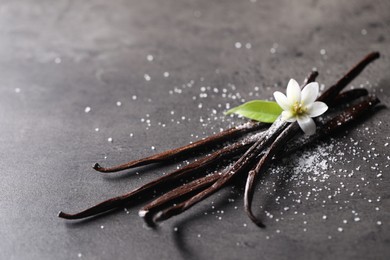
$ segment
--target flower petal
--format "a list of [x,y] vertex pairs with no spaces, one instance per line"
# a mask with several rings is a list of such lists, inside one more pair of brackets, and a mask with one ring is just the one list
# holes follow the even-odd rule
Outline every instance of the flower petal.
[[287,92],[286,90],[287,95],[287,99],[288,99],[290,103],[300,102],[301,98],[301,90],[299,84],[294,79],[290,79],[290,80],[287,86]]
[[281,115],[282,115],[282,119],[285,121],[290,122],[295,122],[296,120],[296,119],[292,112],[290,111],[283,111]]
[[319,91],[319,84],[316,82],[312,82],[310,83],[304,87],[301,93],[301,103],[306,106],[307,106],[313,103],[317,98]]
[[312,117],[316,117],[321,115],[327,111],[328,110],[328,106],[323,102],[317,101],[307,106],[307,112],[308,116]]
[[299,118],[297,120],[299,125],[306,135],[310,135],[314,134],[316,130],[316,126],[314,120],[308,116],[304,115],[306,116],[297,117]]
[[284,94],[278,91],[277,91],[275,92],[274,93],[274,97],[279,106],[284,110],[290,110],[292,105]]

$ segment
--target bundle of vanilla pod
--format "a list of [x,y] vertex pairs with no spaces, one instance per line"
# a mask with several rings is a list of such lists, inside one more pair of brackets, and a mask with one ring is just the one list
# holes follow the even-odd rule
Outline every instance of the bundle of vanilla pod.
[[[377,97],[370,95],[365,88],[341,91],[364,70],[367,65],[380,57],[378,51],[369,54],[356,65],[332,86],[319,96],[316,100],[326,103],[329,108],[326,112],[321,121],[317,123],[315,134],[308,137],[301,131],[298,122],[288,122],[280,116],[271,124],[252,121],[236,127],[232,128],[185,146],[109,168],[105,168],[96,163],[93,168],[101,173],[108,173],[121,171],[152,164],[159,164],[173,162],[204,153],[205,156],[181,168],[143,185],[123,195],[109,199],[75,214],[60,212],[58,216],[67,219],[81,219],[95,216],[115,209],[122,208],[129,204],[134,203],[141,197],[149,202],[139,210],[139,215],[144,218],[148,225],[153,226],[158,222],[168,219],[185,211],[223,187],[236,178],[247,178],[244,197],[245,210],[252,221],[261,228],[265,226],[253,213],[251,208],[255,181],[259,175],[265,174],[271,162],[276,162],[277,157],[286,156],[318,139],[328,137],[347,127],[351,127],[350,123],[372,113],[380,102]],[[206,174],[209,170],[223,162],[230,162],[225,159],[236,160],[223,170],[218,170],[210,174]],[[305,81],[302,87],[314,81],[318,75],[318,72],[312,72]],[[163,194],[157,198],[153,197],[156,192]],[[207,152],[217,147],[211,154]]]

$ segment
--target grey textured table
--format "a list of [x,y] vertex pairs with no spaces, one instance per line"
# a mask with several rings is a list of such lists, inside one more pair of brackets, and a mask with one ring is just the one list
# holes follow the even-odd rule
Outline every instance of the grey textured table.
[[320,73],[319,82],[327,87],[368,52],[378,50],[383,56],[368,68],[352,85],[365,87],[378,95],[384,104],[390,104],[390,26],[390,1],[262,1],[258,0],[196,1],[126,1],[122,0],[66,1],[4,1],[0,2],[0,159],[1,171],[0,194],[0,259],[321,259],[390,259],[389,113],[387,108],[380,110],[342,135],[320,143],[273,166],[256,191],[254,208],[268,227],[261,230],[251,223],[242,209],[242,182],[223,189],[187,212],[163,223],[155,230],[146,228],[137,214],[138,205],[89,220],[72,222],[57,218],[57,211],[76,212],[103,200],[126,192],[177,166],[173,165],[157,169],[129,171],[105,176],[94,171],[91,167],[97,161],[105,165],[118,164],[190,142],[236,123],[241,119],[223,117],[223,111],[246,100],[270,98],[275,90],[283,91],[290,77],[301,81],[314,66]]

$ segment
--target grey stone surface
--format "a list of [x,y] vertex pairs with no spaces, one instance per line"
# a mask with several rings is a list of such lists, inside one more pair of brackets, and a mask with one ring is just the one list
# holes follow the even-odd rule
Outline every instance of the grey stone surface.
[[[308,1],[239,1],[235,0],[217,1],[126,1],[122,0],[102,1],[13,1],[2,0],[0,4],[0,163],[1,167],[0,198],[0,259],[320,259],[390,259],[389,143],[390,139],[388,109],[383,109],[341,136],[311,148],[304,154],[287,159],[299,165],[294,167],[285,162],[271,171],[273,177],[284,172],[295,172],[294,178],[286,182],[270,179],[260,183],[255,199],[255,212],[265,220],[267,229],[260,229],[253,225],[242,210],[242,183],[224,189],[183,214],[163,223],[155,230],[147,229],[137,214],[138,205],[128,208],[128,213],[121,211],[84,221],[72,222],[57,218],[57,211],[75,212],[100,201],[126,192],[160,175],[169,168],[144,171],[142,175],[132,171],[104,176],[93,171],[90,166],[97,161],[109,166],[187,143],[239,121],[235,118],[226,120],[222,114],[228,102],[232,107],[244,100],[269,98],[275,90],[283,90],[289,78],[303,79],[314,66],[320,71],[319,81],[327,87],[369,51],[378,50],[383,56],[365,71],[352,85],[367,87],[379,96],[384,104],[390,104],[389,75],[390,1]],[[307,168],[309,160],[314,160],[313,168]]]

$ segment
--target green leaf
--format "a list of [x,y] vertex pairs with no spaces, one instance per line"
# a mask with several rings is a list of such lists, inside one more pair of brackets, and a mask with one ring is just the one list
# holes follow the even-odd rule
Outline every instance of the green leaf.
[[241,115],[247,118],[266,123],[271,123],[275,121],[283,111],[282,109],[276,102],[260,100],[254,100],[245,103],[239,106],[233,108],[224,113],[227,115],[232,114],[236,114]]

